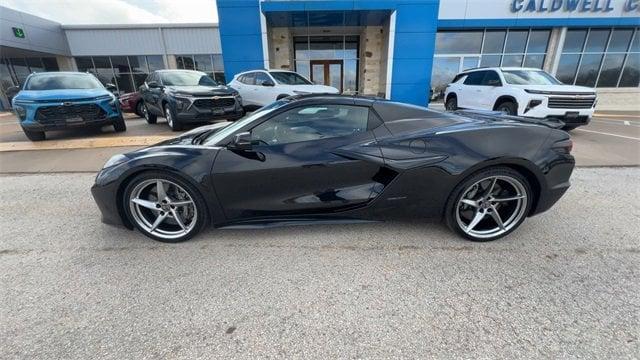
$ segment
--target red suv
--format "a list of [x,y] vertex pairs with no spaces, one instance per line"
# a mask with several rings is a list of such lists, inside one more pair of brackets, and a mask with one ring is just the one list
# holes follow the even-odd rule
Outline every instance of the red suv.
[[120,105],[122,112],[130,113],[134,113],[140,117],[144,117],[143,107],[143,103],[142,98],[139,92],[131,92],[133,93],[128,93],[120,95],[119,98]]

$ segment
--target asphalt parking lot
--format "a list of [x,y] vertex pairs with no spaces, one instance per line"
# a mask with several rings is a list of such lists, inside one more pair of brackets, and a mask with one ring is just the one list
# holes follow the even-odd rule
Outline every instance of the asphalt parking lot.
[[115,134],[111,129],[51,134],[47,142],[28,143],[12,115],[0,115],[0,233],[2,241],[0,248],[0,352],[4,358],[210,358],[214,357],[341,358],[634,358],[640,357],[640,242],[640,118],[635,114],[600,114],[589,126],[572,131],[577,166],[569,193],[549,212],[529,219],[519,230],[503,240],[480,244],[463,241],[439,223],[417,221],[347,225],[291,227],[257,230],[209,230],[190,242],[172,245],[153,242],[139,233],[103,225],[89,191],[96,172],[111,155],[175,136],[161,119],[155,126],[133,116],[127,116],[128,132]]
[[163,358],[180,359],[224,357],[338,358],[637,358],[640,353],[640,284],[639,209],[638,168],[581,168],[576,171],[570,191],[550,212],[531,218],[510,237],[491,243],[471,243],[454,236],[443,225],[423,222],[293,227],[259,230],[210,230],[190,242],[174,245],[156,243],[135,232],[102,225],[89,193],[94,174],[0,176],[0,227],[4,233],[0,252],[1,352],[4,358]]

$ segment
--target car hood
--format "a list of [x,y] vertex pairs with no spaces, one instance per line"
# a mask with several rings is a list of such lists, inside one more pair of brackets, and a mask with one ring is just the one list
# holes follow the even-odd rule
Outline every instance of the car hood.
[[93,98],[108,95],[113,95],[109,91],[103,88],[99,88],[97,89],[69,89],[47,90],[23,90],[18,93],[14,99],[15,100],[43,101],[54,100],[76,100]]
[[197,136],[207,132],[210,134],[212,134],[233,123],[228,121],[227,121],[224,121],[196,128],[184,133],[179,136],[175,138],[169,139],[152,146],[184,145],[193,145],[193,141]]
[[540,91],[552,92],[557,93],[576,93],[595,94],[595,90],[592,88],[582,86],[566,85],[562,84],[560,85],[510,85],[518,88],[525,89]]
[[339,90],[333,87],[329,86],[313,84],[314,85],[287,85],[281,84],[279,86],[290,91],[296,91],[302,93],[324,93],[335,94],[339,93]]
[[204,96],[227,95],[232,95],[236,93],[236,91],[224,85],[220,85],[218,86],[167,86],[166,89],[171,92],[176,94],[180,94],[198,96]]

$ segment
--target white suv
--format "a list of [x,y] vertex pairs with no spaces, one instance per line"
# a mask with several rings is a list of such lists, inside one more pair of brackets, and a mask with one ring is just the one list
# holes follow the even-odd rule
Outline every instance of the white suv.
[[570,130],[590,122],[597,101],[595,89],[579,86],[565,85],[551,75],[539,69],[527,68],[477,68],[468,70],[457,75],[447,87],[445,93],[445,106],[446,110],[465,109],[492,110],[499,111],[511,115],[539,118],[558,118],[566,124],[564,130]]
[[228,85],[239,92],[242,98],[242,102],[243,106],[248,107],[255,106],[259,107],[264,106],[282,98],[294,95],[301,95],[315,93],[323,93],[336,94],[340,91],[333,87],[315,84],[295,72],[279,70],[255,70],[237,74]]

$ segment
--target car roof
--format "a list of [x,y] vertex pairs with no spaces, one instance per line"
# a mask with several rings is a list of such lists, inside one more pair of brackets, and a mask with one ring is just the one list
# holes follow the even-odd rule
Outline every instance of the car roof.
[[477,68],[472,68],[464,70],[459,74],[462,74],[479,71],[492,70],[496,71],[513,70],[518,70],[539,71],[543,71],[542,69],[529,67],[475,67]]
[[192,72],[205,73],[203,72],[198,70],[184,69],[159,69],[161,70],[156,70],[153,72]]
[[85,75],[93,76],[93,74],[87,72],[61,71],[51,71],[47,72],[35,72],[30,74],[30,76],[51,75],[82,75],[87,76]]

